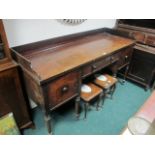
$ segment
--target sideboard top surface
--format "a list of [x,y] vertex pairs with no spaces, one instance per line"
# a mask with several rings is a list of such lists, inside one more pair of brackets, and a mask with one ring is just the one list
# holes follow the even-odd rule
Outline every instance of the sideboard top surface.
[[15,48],[15,51],[20,55],[26,59],[31,63],[31,68],[39,75],[41,80],[45,80],[63,73],[64,72],[80,66],[90,62],[101,57],[103,57],[112,53],[118,50],[131,45],[134,44],[134,41],[130,39],[125,38],[113,35],[108,33],[102,32],[103,33],[99,33],[91,35],[90,35],[71,41],[64,43],[57,44],[55,45],[49,44],[40,48],[31,48],[27,50],[23,49],[23,51],[22,52],[22,47],[20,47],[20,52],[18,52],[18,48]]

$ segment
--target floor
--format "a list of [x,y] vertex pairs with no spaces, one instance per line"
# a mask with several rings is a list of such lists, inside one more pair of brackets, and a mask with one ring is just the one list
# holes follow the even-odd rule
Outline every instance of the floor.
[[[57,111],[51,114],[53,117],[53,134],[56,135],[118,135],[126,125],[129,118],[136,113],[136,112],[150,95],[150,91],[146,91],[142,88],[132,83],[128,82],[127,81],[124,85],[118,84],[112,100],[110,99],[106,99],[104,103],[104,107],[98,111],[96,111],[95,107],[91,107],[93,108],[88,112],[87,118],[85,121],[83,118],[83,110],[80,115],[80,120],[76,120],[75,118],[74,107],[74,103],[73,101],[57,110]],[[36,129],[26,129],[24,132],[25,135],[46,135],[48,134],[46,128],[44,124],[42,113],[40,109],[36,107],[33,111],[33,113],[34,121],[36,125]]]

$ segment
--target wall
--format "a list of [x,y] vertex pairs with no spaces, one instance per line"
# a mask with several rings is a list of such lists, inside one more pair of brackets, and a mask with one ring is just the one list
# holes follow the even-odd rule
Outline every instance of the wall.
[[87,20],[83,23],[79,25],[73,26],[64,25],[60,23],[56,20],[52,19],[4,19],[3,21],[9,44],[10,47],[16,46],[28,43],[46,39],[64,35],[85,31],[89,30],[94,29],[105,27],[110,27],[110,28],[114,26],[116,21],[115,19],[91,19]]

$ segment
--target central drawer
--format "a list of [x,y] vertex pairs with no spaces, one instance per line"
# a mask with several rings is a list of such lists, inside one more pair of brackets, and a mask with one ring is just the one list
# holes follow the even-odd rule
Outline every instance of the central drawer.
[[95,61],[92,66],[93,70],[93,72],[95,72],[109,65],[110,63],[110,57],[105,57],[107,58],[103,58],[99,60],[97,60]]
[[53,81],[47,85],[47,96],[49,108],[52,109],[55,107],[59,106],[59,104],[61,104],[75,96],[78,95],[78,91],[79,81],[80,77],[78,76],[80,75],[78,71],[74,72],[76,71],[69,73]]
[[120,59],[120,52],[113,54],[110,58],[111,64],[115,63],[116,62]]

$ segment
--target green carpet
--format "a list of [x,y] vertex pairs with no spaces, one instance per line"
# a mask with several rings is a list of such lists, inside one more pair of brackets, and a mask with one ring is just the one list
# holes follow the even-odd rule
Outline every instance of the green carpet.
[[[96,111],[95,107],[92,107],[91,111],[88,111],[87,119],[83,121],[83,111],[82,111],[80,116],[80,120],[75,120],[74,107],[73,102],[69,103],[70,106],[67,106],[67,104],[63,107],[62,107],[55,112],[51,114],[53,117],[53,134],[56,135],[92,135],[90,134],[97,135],[116,135],[120,134],[121,130],[125,127],[129,118],[137,112],[137,111],[145,101],[150,95],[150,91],[144,91],[144,89],[136,85],[129,82],[126,82],[124,85],[118,84],[112,100],[110,99],[106,99],[104,103],[105,103],[103,108],[98,111]],[[33,114],[34,121],[36,125],[36,129],[26,129],[24,132],[25,135],[44,135],[48,134],[46,128],[44,124],[43,117],[41,110],[39,108],[35,108]]]

